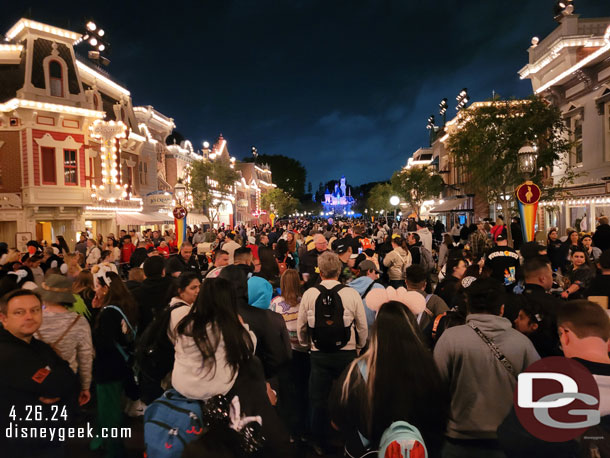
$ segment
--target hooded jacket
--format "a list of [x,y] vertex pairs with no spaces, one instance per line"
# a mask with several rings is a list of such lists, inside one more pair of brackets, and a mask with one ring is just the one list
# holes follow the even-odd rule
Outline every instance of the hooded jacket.
[[[243,265],[229,265],[222,269],[219,277],[229,280],[236,295],[238,312],[244,321],[254,333],[257,339],[256,354],[263,364],[266,379],[273,377],[281,366],[290,360],[291,354],[288,333],[282,318],[274,312],[257,308],[248,304],[248,283],[247,276],[250,272],[249,266]],[[278,328],[272,320],[276,317],[282,320],[283,330]]]
[[407,267],[411,265],[412,261],[411,254],[407,252],[401,247],[396,247],[385,256],[383,260],[384,266],[388,267],[388,272],[389,280],[403,280],[405,276],[404,273]]
[[499,361],[489,347],[468,324],[472,322],[492,341],[506,357],[516,372],[520,373],[531,364],[540,358],[530,340],[524,335],[513,329],[510,321],[500,316],[489,314],[469,314],[466,320],[466,324],[449,328],[443,332],[434,349],[434,358],[441,376],[451,386],[451,405],[447,433],[448,437],[456,439],[497,439],[497,429],[509,412],[513,404],[513,395],[517,381]]
[[[362,299],[368,327],[369,327],[369,331],[375,320],[376,316],[376,312],[372,310],[367,307],[365,297],[362,296],[367,290],[372,283],[373,283],[373,279],[367,276],[361,276],[351,281],[348,286],[355,289],[360,295]],[[382,284],[376,283],[370,288],[373,289],[384,288]]]

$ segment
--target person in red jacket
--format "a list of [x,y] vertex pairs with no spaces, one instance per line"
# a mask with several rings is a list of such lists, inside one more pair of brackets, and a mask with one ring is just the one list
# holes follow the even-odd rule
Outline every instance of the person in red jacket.
[[122,263],[128,263],[132,255],[136,248],[132,241],[131,236],[125,236],[123,239],[123,244],[121,248],[121,252],[120,261]]

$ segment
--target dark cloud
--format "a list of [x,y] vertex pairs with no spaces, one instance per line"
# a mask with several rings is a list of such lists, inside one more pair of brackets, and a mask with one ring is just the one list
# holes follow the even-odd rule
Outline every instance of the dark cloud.
[[[178,129],[197,146],[204,140],[213,141],[221,131],[228,140],[231,154],[241,157],[248,155],[252,144],[262,153],[287,155],[301,160],[308,169],[308,180],[316,183],[345,175],[352,184],[388,178],[418,147],[427,145],[428,133],[425,127],[429,114],[436,113],[439,100],[446,96],[450,103],[449,116],[454,116],[454,98],[462,87],[468,87],[472,100],[487,100],[494,91],[506,97],[531,94],[530,81],[520,81],[517,72],[527,61],[527,51],[532,35],[546,36],[556,25],[552,19],[553,0],[521,2],[439,0],[434,2],[394,0],[256,0],[235,0],[167,3],[154,0],[147,2],[117,2],[64,4],[31,2],[32,19],[74,29],[90,17],[102,24],[112,45],[110,72],[129,87],[136,104],[151,105],[175,120]],[[598,0],[577,0],[575,11],[589,17],[609,15],[610,7]],[[28,10],[4,9],[0,22],[5,30]]]

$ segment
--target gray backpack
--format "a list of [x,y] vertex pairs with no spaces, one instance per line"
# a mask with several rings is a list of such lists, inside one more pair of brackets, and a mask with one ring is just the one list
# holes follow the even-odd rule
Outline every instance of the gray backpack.
[[432,272],[435,268],[435,263],[431,252],[426,248],[420,245],[419,249],[420,253],[420,265],[424,268],[427,273]]

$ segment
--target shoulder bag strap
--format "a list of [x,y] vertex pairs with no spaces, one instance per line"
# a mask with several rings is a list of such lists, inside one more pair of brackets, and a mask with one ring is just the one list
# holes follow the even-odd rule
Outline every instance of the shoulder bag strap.
[[365,297],[368,293],[373,287],[376,283],[377,282],[373,281],[371,283],[366,289],[361,296],[362,298],[366,298]]
[[517,379],[517,374],[515,370],[510,362],[507,358],[493,342],[475,325],[471,322],[467,323],[487,345],[498,360],[513,377]]
[[56,348],[57,346],[62,340],[66,335],[73,327],[80,318],[82,316],[78,315],[54,343],[50,345],[53,349],[53,350],[57,351]]
[[445,316],[446,316],[446,312],[443,313],[438,315],[435,319],[433,323],[432,332],[432,339],[435,340],[436,340],[436,338],[438,327],[442,318]]
[[136,334],[135,330],[120,307],[119,307],[112,305],[108,305],[103,308],[105,309],[112,309],[118,311],[121,315],[124,320],[131,331],[135,339]]

